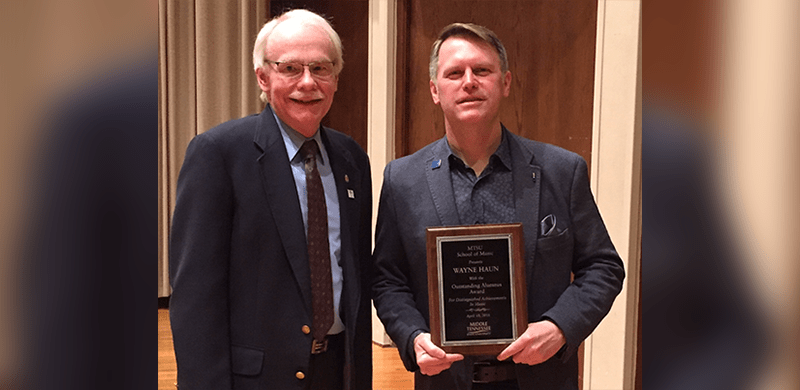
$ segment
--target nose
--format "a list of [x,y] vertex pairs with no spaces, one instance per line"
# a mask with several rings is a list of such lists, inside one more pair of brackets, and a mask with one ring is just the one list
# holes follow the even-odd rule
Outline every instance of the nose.
[[298,87],[305,88],[314,86],[316,82],[312,76],[309,65],[303,66],[303,71],[298,82]]
[[474,89],[478,86],[476,77],[470,68],[466,68],[463,78],[463,87],[465,90],[469,90]]

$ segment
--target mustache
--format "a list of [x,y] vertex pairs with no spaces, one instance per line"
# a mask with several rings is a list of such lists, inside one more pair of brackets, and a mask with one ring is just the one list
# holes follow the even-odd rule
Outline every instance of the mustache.
[[312,93],[308,94],[290,94],[289,97],[291,99],[306,102],[318,100],[322,100],[324,99],[324,95],[320,93]]

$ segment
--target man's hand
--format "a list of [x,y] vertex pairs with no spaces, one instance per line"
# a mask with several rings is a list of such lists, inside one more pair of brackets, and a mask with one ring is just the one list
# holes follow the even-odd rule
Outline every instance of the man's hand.
[[562,331],[552,322],[545,320],[529,324],[527,329],[521,336],[498,355],[497,359],[501,361],[513,356],[514,363],[522,363],[530,365],[538,364],[547,360],[555,354],[564,345],[566,341]]
[[436,375],[449,368],[453,362],[463,360],[464,356],[460,354],[447,354],[441,349],[431,342],[430,333],[421,333],[414,339],[414,346],[417,363],[420,368],[421,373],[429,376]]

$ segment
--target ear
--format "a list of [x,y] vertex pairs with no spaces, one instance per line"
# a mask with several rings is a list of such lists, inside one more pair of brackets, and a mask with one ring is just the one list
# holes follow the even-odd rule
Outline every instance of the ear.
[[431,94],[434,104],[438,105],[440,104],[440,100],[438,96],[438,90],[437,86],[433,80],[429,80],[429,85]]
[[338,91],[338,86],[339,74],[337,74],[333,82],[334,90],[334,92]]
[[510,93],[510,88],[511,84],[512,76],[510,71],[507,71],[504,76],[503,81],[503,95],[504,97],[508,97]]
[[257,78],[260,89],[269,95],[269,88],[270,90],[269,81],[269,74],[262,68],[257,68],[255,71]]

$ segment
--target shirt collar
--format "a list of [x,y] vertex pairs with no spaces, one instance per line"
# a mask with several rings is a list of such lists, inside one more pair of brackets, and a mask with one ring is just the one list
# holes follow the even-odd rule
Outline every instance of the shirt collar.
[[[505,133],[505,129],[501,133],[501,142],[493,154],[492,154],[495,158],[490,157],[490,164],[493,164],[491,160],[498,160],[506,169],[511,170],[512,165],[511,162],[510,148],[508,139],[509,137]],[[466,164],[453,152],[448,140],[446,143],[446,147],[448,152],[448,159],[452,161],[457,161],[466,168]]]
[[319,130],[311,138],[307,138],[282,121],[273,111],[273,115],[275,118],[281,133],[286,149],[290,161],[299,161],[299,150],[306,141],[312,139],[317,142],[320,152],[320,159],[318,160],[318,164],[325,165],[325,159],[326,155]]

